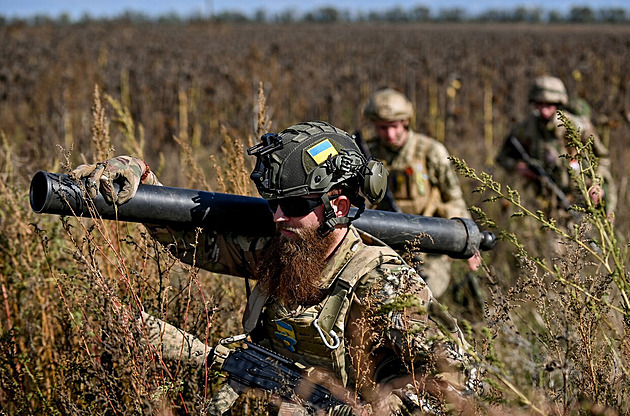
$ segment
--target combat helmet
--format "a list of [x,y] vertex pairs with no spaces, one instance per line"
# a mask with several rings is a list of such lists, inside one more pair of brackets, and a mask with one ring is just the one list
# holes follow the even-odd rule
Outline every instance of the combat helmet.
[[535,79],[530,89],[529,96],[529,101],[531,102],[550,103],[563,105],[567,105],[568,101],[568,95],[564,83],[559,78],[550,76],[542,76]]
[[412,118],[414,110],[411,102],[403,93],[391,88],[385,88],[374,92],[370,97],[363,111],[365,117],[370,120],[375,121],[379,120],[386,121],[395,121],[408,119]]
[[[387,186],[388,172],[381,162],[371,158],[367,159],[360,150],[354,138],[344,131],[322,121],[314,121],[295,124],[278,133],[269,133],[261,136],[261,142],[248,150],[248,154],[256,157],[256,164],[250,176],[262,197],[271,200],[315,194],[320,194],[325,208],[326,221],[321,230],[322,234],[326,234],[332,230],[336,224],[349,222],[357,218],[365,208],[365,200],[361,194],[374,204],[383,198]],[[342,188],[352,204],[359,208],[354,218],[336,217],[327,193],[335,187]]]

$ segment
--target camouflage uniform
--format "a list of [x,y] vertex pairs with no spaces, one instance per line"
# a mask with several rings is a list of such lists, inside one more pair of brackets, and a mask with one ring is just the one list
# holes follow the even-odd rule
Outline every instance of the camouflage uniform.
[[[434,139],[409,129],[408,137],[401,149],[392,149],[376,137],[369,142],[371,152],[374,157],[384,162],[389,172],[389,186],[397,203],[403,212],[412,214],[448,218],[459,217],[470,218],[457,175],[448,159],[449,154],[445,146]],[[447,289],[451,276],[451,259],[445,255],[428,254],[420,256],[422,263],[422,275],[438,299]]]
[[[333,375],[341,386],[359,392],[364,399],[378,405],[385,401],[389,410],[377,414],[389,414],[412,408],[436,409],[436,395],[423,396],[434,388],[437,395],[464,394],[474,387],[475,370],[468,368],[467,346],[455,320],[442,310],[429,289],[415,270],[407,266],[396,252],[351,225],[347,212],[332,206],[331,198],[342,197],[349,211],[349,201],[362,211],[365,197],[375,203],[387,187],[387,172],[379,161],[365,159],[350,135],[324,122],[308,122],[292,126],[277,134],[271,133],[263,136],[260,143],[247,151],[258,158],[252,177],[260,193],[271,205],[277,203],[274,213],[297,217],[316,217],[320,236],[331,234],[339,241],[316,282],[322,290],[322,299],[315,304],[286,305],[273,297],[269,297],[255,286],[248,300],[243,326],[252,339],[308,367],[316,368]],[[252,279],[264,251],[269,248],[271,237],[250,237],[207,229],[197,236],[197,229],[176,230],[166,227],[146,225],[152,236],[184,262],[210,271]],[[102,191],[112,192],[112,180],[122,178],[131,184],[146,183],[160,184],[143,161],[132,157],[121,157],[96,165],[80,166],[73,172]],[[147,342],[160,347],[165,355],[176,357],[182,353],[196,363],[205,363],[207,349],[176,328],[143,314],[141,322],[145,323]],[[383,399],[375,385],[408,376],[410,363],[414,364],[416,380],[422,382],[422,388],[401,387]],[[207,411],[211,414],[223,414],[239,395],[240,386],[230,384],[223,387]],[[302,196],[319,195],[320,218],[310,210],[308,215],[294,203],[313,201]],[[113,201],[123,203],[134,195],[135,186],[125,187],[124,198],[109,197]],[[280,414],[299,414],[293,405],[280,408]]]
[[[403,93],[391,88],[384,88],[374,92],[370,97],[363,111],[365,117],[376,125],[380,122],[389,123],[404,123],[406,138],[402,136],[390,144],[384,137],[374,137],[368,143],[372,156],[384,162],[389,172],[389,186],[396,204],[404,212],[410,214],[448,218],[457,217],[470,218],[457,175],[448,159],[449,153],[443,145],[434,139],[415,132],[409,128],[409,122],[413,117],[415,111],[412,103]],[[451,277],[451,259],[445,255],[426,254],[416,253],[414,262],[437,299],[447,290]],[[376,209],[389,209],[382,202]]]
[[[565,194],[572,199],[571,203],[578,203],[574,189],[570,181],[569,169],[580,169],[575,163],[571,164],[569,160],[558,156],[567,153],[566,129],[556,114],[546,123],[535,111],[524,120],[513,127],[507,137],[496,158],[496,163],[510,172],[514,170],[516,163],[524,159],[520,154],[511,141],[512,137],[516,138],[532,161],[542,166]],[[608,149],[603,145],[588,116],[581,116],[574,114],[563,107],[569,102],[563,85],[559,79],[552,77],[540,77],[535,82],[530,93],[530,102],[542,102],[557,103],[558,107],[579,131],[583,143],[592,138],[594,155],[599,158],[597,173],[603,180],[604,193],[607,213],[614,211],[617,203],[617,191],[612,176]],[[551,198],[551,190],[545,188],[536,180],[534,193],[540,196],[541,207],[550,214],[554,213],[557,203],[556,198]],[[543,88],[557,84],[557,90],[550,93]]]
[[[476,382],[474,370],[469,367],[465,352],[467,345],[454,319],[442,311],[428,288],[412,267],[408,267],[396,253],[386,246],[367,246],[374,241],[351,225],[345,238],[328,261],[318,285],[329,294],[317,305],[301,305],[291,308],[271,298],[261,297],[255,287],[249,300],[244,320],[244,328],[250,331],[253,340],[308,367],[318,368],[335,375],[345,388],[358,389],[362,397],[368,399],[376,397],[378,393],[372,381],[381,382],[407,374],[407,368],[401,358],[415,352],[415,366],[427,372],[423,375],[446,383],[462,394],[470,392]],[[252,276],[258,258],[269,239],[248,237],[210,232],[201,234],[196,245],[194,231],[176,231],[165,227],[147,226],[153,237],[185,262],[216,272],[244,277]],[[325,327],[327,301],[336,296],[340,307],[333,310],[339,314],[323,332],[327,335],[329,327],[340,339],[339,348],[331,349],[324,344],[333,340],[319,333],[313,324],[314,318],[318,318],[321,326]],[[380,306],[391,304],[403,294],[412,295],[417,301],[418,308],[405,308],[386,311]],[[213,401],[214,406],[224,412],[236,397],[233,388],[224,388]],[[367,325],[366,316],[372,316],[379,326],[369,335],[364,335],[360,329]],[[357,370],[354,365],[361,359],[374,361],[371,366]],[[448,339],[436,328],[440,325],[452,333],[452,338]],[[421,397],[419,404],[426,406],[435,398],[423,401]],[[346,291],[342,297],[337,296],[341,287]],[[250,316],[257,307],[259,315]],[[412,395],[411,389],[401,394]],[[262,308],[255,305],[262,301]],[[357,384],[357,373],[361,381]]]

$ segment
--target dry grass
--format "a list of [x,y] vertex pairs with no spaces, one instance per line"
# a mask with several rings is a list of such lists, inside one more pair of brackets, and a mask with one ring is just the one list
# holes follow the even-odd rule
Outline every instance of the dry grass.
[[[361,125],[360,108],[370,92],[385,83],[402,89],[418,104],[416,126],[443,140],[459,160],[468,202],[480,207],[475,217],[487,227],[493,227],[503,239],[495,251],[485,254],[486,268],[480,276],[487,300],[483,315],[470,316],[449,298],[446,302],[460,319],[487,375],[487,402],[502,405],[509,414],[627,414],[629,390],[628,283],[626,245],[630,220],[623,209],[616,214],[614,227],[595,210],[589,211],[587,225],[576,231],[559,229],[534,212],[530,200],[496,186],[511,182],[490,165],[495,148],[511,123],[525,113],[527,84],[533,75],[546,71],[562,77],[570,89],[591,102],[598,128],[611,147],[614,173],[620,184],[619,207],[628,203],[625,163],[630,148],[628,48],[630,31],[624,27],[437,26],[312,25],[279,27],[206,25],[183,27],[127,26],[115,23],[83,27],[0,27],[0,193],[0,409],[9,414],[200,414],[222,378],[181,363],[159,362],[151,350],[138,343],[131,321],[140,307],[212,343],[224,336],[239,333],[245,289],[242,281],[180,265],[153,242],[139,225],[32,214],[27,201],[28,182],[36,170],[58,171],[125,152],[144,157],[165,185],[255,195],[248,177],[252,162],[243,153],[259,135],[308,119],[325,119],[350,131]],[[241,401],[234,414],[266,414],[266,408],[250,396]],[[592,251],[588,238],[599,240],[602,253]]]

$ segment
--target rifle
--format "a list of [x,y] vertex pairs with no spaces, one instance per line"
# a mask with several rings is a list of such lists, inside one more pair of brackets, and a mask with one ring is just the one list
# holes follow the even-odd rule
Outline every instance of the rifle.
[[[335,406],[349,404],[321,385],[310,381],[307,368],[282,355],[247,340],[245,334],[222,339],[214,348],[209,347],[191,334],[146,313],[142,312],[141,321],[145,322],[148,338],[144,342],[162,350],[162,358],[169,360],[176,360],[183,358],[200,367],[208,366],[227,373],[229,381],[238,383],[238,387],[258,389],[275,394],[287,400],[301,405],[312,413],[322,410],[327,411]],[[242,346],[233,349],[225,346],[242,341]]]
[[573,210],[572,205],[564,191],[557,185],[551,176],[540,163],[532,159],[522,145],[515,136],[510,136],[510,142],[530,169],[536,173],[540,179],[557,197],[563,209],[571,215],[575,221],[580,221],[581,217]]
[[[172,226],[182,228],[194,228],[198,227],[220,232],[232,232],[250,236],[274,236],[275,225],[266,200],[262,198],[163,186],[140,185],[134,197],[123,205],[115,206],[107,203],[100,194],[93,200],[83,194],[84,185],[67,175],[40,171],[33,176],[29,192],[31,208],[37,213],[77,216]],[[491,250],[497,243],[496,235],[488,231],[481,231],[473,220],[462,218],[449,219],[375,210],[367,210],[353,223],[356,227],[395,249],[404,249],[409,243],[417,243],[422,252],[447,254],[454,258],[469,258],[480,250]],[[350,215],[355,216],[357,209],[352,206]]]
[[[248,388],[255,388],[270,392],[292,402],[299,404],[314,413],[320,410],[327,411],[339,405],[346,405],[346,402],[337,397],[328,389],[309,380],[304,368],[297,363],[275,352],[249,341],[243,340],[244,347],[229,349],[223,346],[226,340],[222,340],[213,350],[214,362],[218,364],[221,370],[226,372],[230,380]],[[233,342],[233,338],[228,338],[229,342]]]
[[[382,210],[396,212],[403,212],[396,202],[388,183],[387,189],[386,187],[385,195],[379,204]],[[352,135],[363,154],[367,159],[373,158],[369,147],[362,137],[362,133],[358,130]]]

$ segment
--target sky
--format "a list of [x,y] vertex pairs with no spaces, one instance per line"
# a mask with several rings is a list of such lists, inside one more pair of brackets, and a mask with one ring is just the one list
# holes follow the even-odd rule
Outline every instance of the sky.
[[[472,15],[480,13],[489,9],[510,10],[520,6],[531,8],[538,7],[544,10],[554,10],[566,12],[575,6],[587,6],[595,10],[614,7],[630,10],[630,0],[472,0],[442,0],[438,2],[424,1],[370,0],[332,0],[301,2],[294,0],[242,0],[238,1],[222,0],[109,0],[105,1],[91,0],[0,0],[0,15],[9,18],[27,18],[36,15],[44,15],[54,18],[66,12],[74,20],[88,14],[93,18],[118,16],[126,11],[139,12],[149,16],[158,16],[173,12],[182,17],[199,14],[204,16],[228,11],[236,11],[251,16],[255,11],[263,9],[270,15],[292,9],[298,13],[310,11],[329,6],[341,11],[346,10],[352,13],[389,10],[397,6],[407,9],[417,6],[427,6],[433,13],[443,9],[462,8]],[[439,3],[435,6],[431,4]]]

